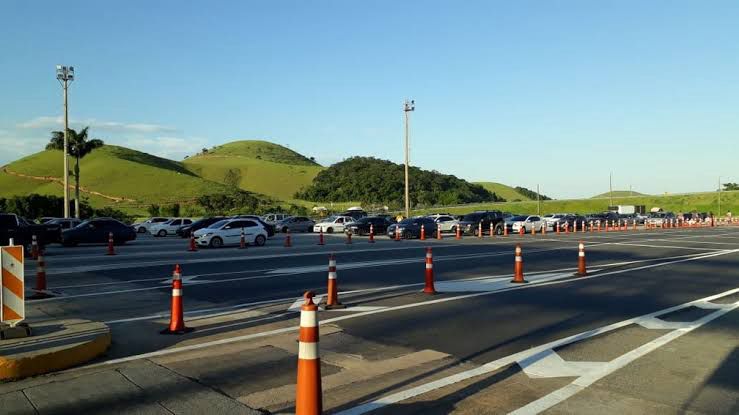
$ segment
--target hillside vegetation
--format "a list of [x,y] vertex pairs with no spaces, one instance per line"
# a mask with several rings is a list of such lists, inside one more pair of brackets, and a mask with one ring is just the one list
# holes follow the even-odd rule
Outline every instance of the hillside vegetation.
[[[365,204],[386,204],[392,206],[399,206],[403,204],[404,196],[404,169],[403,165],[370,157],[352,157],[329,167],[318,174],[311,185],[294,196],[297,198],[325,202],[359,201]],[[503,200],[480,185],[473,184],[453,176],[410,167],[410,192],[412,205],[429,206]]]
[[618,197],[644,196],[648,196],[648,195],[641,193],[633,191],[623,190],[615,190],[612,192],[607,192],[591,197],[593,199],[601,198]]
[[475,184],[478,184],[489,191],[494,193],[507,201],[526,201],[531,199],[517,191],[512,187],[500,183],[492,182],[475,182]]
[[183,164],[191,172],[205,179],[249,191],[262,194],[283,200],[289,199],[300,189],[309,185],[323,167],[306,157],[285,147],[264,141],[237,141],[215,147],[207,151],[186,159]]
[[[109,205],[137,209],[152,203],[167,203],[191,201],[202,195],[227,192],[228,188],[221,184],[202,179],[188,170],[180,163],[122,147],[107,145],[93,151],[81,161],[81,177],[82,199],[87,198],[92,205],[98,207]],[[61,177],[62,152],[57,150],[45,150],[21,159],[6,166],[0,176],[0,197],[6,197],[34,193],[61,196],[63,192]]]
[[[614,205],[644,205],[648,210],[654,207],[659,207],[666,211],[671,211],[677,213],[694,211],[718,213],[718,192],[712,192],[700,193],[679,195],[651,196],[623,197],[614,197],[613,201]],[[541,214],[565,212],[570,213],[593,213],[608,210],[609,199],[574,199],[572,200],[553,200],[541,202]],[[526,202],[514,202],[479,204],[473,204],[462,207],[444,208],[444,210],[454,214],[460,214],[480,209],[493,209],[516,213],[537,213],[537,201],[528,201]],[[728,210],[735,214],[739,212],[739,191],[721,192],[721,213],[725,214]],[[433,209],[425,209],[416,211],[422,213],[433,212]]]

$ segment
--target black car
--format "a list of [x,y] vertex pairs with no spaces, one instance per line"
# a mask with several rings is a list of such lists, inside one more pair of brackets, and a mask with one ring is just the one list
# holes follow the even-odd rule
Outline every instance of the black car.
[[208,217],[196,221],[189,225],[183,226],[177,229],[176,234],[183,238],[189,238],[192,233],[200,229],[206,228],[212,224],[225,219],[225,217]]
[[61,242],[61,235],[64,230],[71,229],[79,225],[82,221],[81,219],[73,218],[55,218],[50,220],[43,223],[42,226],[47,227],[49,241],[57,242]]
[[369,215],[363,210],[355,209],[351,209],[339,214],[338,216],[346,216],[351,217],[356,220],[365,217]]
[[42,225],[37,225],[31,224],[23,218],[14,214],[8,213],[0,213],[0,246],[5,246],[9,245],[10,239],[13,239],[15,245],[23,245],[25,248],[25,255],[30,255],[32,247],[33,236],[35,235],[39,249],[43,250],[44,246],[52,241],[47,240],[47,228]]
[[74,246],[81,243],[107,243],[109,238],[109,233],[113,233],[113,240],[115,244],[122,244],[136,239],[136,232],[132,227],[112,218],[95,218],[83,222],[74,228],[63,231],[61,241],[62,245],[67,246]]
[[505,224],[503,212],[498,211],[477,211],[464,215],[460,220],[458,226],[463,234],[476,234],[481,224],[483,232],[488,232],[492,223],[494,231],[496,235],[502,235]]
[[437,231],[437,224],[432,218],[426,217],[417,217],[415,218],[408,218],[387,227],[386,235],[391,238],[395,238],[396,230],[398,228],[401,238],[405,239],[420,238],[421,228],[422,224],[424,227],[425,236],[429,238],[433,237]]
[[373,231],[375,235],[386,233],[389,226],[394,223],[389,218],[376,216],[367,216],[369,217],[364,217],[352,222],[345,226],[345,233],[349,234],[350,233],[354,235],[368,235],[370,230],[370,225],[373,225]]

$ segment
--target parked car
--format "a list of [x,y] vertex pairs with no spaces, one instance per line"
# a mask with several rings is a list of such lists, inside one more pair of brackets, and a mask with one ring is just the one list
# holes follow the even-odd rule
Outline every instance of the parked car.
[[663,227],[666,221],[675,219],[675,215],[671,212],[652,212],[647,219],[646,222],[649,225],[657,227]]
[[179,228],[176,232],[177,235],[184,238],[189,238],[193,232],[200,229],[205,228],[221,220],[225,219],[225,217],[219,217],[209,217],[198,220],[189,225],[185,225]]
[[290,217],[290,215],[289,214],[281,213],[271,213],[265,215],[261,218],[264,223],[268,224],[275,225],[279,222],[284,220]]
[[321,231],[326,233],[343,232],[345,228],[345,225],[354,222],[354,218],[347,216],[331,216],[314,225],[313,230],[315,232],[321,232]]
[[528,216],[519,216],[515,217],[512,221],[512,233],[519,233],[522,228],[524,233],[529,233],[535,230],[539,233],[546,226],[545,222],[540,216],[534,215],[530,215]]
[[148,232],[150,227],[153,225],[163,223],[168,221],[172,218],[160,217],[153,217],[143,222],[133,224],[134,229],[139,233],[144,233]]
[[354,235],[368,235],[370,230],[370,225],[372,225],[374,234],[377,235],[383,234],[387,232],[387,228],[395,222],[386,217],[374,216],[367,216],[351,222],[345,226],[345,233],[350,233]]
[[288,231],[293,232],[311,232],[315,224],[313,220],[303,216],[293,216],[285,219],[279,222],[275,225],[277,230],[284,233]]
[[39,224],[43,224],[58,218],[54,217],[41,217],[38,221]]
[[51,225],[58,226],[58,229],[49,231],[47,229],[47,233],[50,242],[61,242],[61,236],[63,231],[67,229],[71,229],[79,225],[82,221],[81,219],[73,218],[56,218],[43,223],[43,226],[47,227]]
[[405,219],[395,224],[388,226],[386,233],[391,239],[395,238],[396,230],[400,233],[401,238],[405,239],[420,238],[421,228],[422,224],[424,227],[425,236],[430,238],[437,232],[437,225],[435,221],[428,217],[415,217]]
[[37,242],[39,249],[43,249],[48,243],[46,229],[43,225],[37,225],[31,224],[21,217],[10,213],[0,213],[0,246],[5,246],[9,245],[9,239],[13,239],[15,245],[21,245],[25,247],[25,254],[30,255],[31,251],[33,236],[37,235]]
[[435,215],[428,216],[436,222],[438,228],[440,228],[442,232],[453,232],[456,228],[459,222],[459,221],[450,215],[444,214],[439,214]]
[[359,219],[360,218],[368,216],[367,212],[362,209],[358,207],[353,207],[338,215],[341,216],[346,216],[351,217],[355,220]]
[[216,248],[222,247],[228,245],[236,245],[240,244],[242,229],[245,236],[245,242],[250,245],[263,246],[266,242],[268,235],[266,229],[258,220],[238,218],[239,219],[227,219],[219,221],[206,228],[199,229],[194,232],[195,242],[200,246],[204,246]]
[[[495,234],[500,236],[503,232],[503,229],[505,225],[503,214],[499,211],[476,211],[463,216],[457,226],[460,227],[462,233],[467,234],[475,234],[481,224],[483,231],[489,231],[491,223],[493,225]],[[455,232],[457,227],[453,227]]]
[[164,237],[168,235],[176,235],[178,229],[183,226],[190,225],[194,222],[188,218],[175,218],[168,221],[162,223],[154,224],[149,227],[149,231],[152,235],[160,237]]
[[74,228],[63,231],[61,240],[62,246],[74,246],[81,243],[107,243],[109,238],[109,233],[113,233],[113,239],[115,244],[122,244],[136,239],[136,232],[133,227],[111,218],[95,218],[83,222]]
[[262,217],[255,215],[236,215],[231,217],[231,219],[251,219],[256,221],[264,227],[267,232],[267,236],[270,237],[274,236],[276,232],[276,228],[274,224],[271,224],[264,221]]

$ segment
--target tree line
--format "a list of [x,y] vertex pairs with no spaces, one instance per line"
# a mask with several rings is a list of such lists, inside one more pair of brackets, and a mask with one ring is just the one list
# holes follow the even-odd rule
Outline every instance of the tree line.
[[[320,172],[314,179],[312,184],[293,195],[298,199],[326,202],[344,202],[353,201],[368,205],[385,204],[392,208],[403,206],[404,200],[404,165],[371,157],[362,157],[356,156],[335,164]],[[443,206],[467,203],[488,202],[498,202],[506,200],[479,185],[473,184],[452,175],[447,175],[434,171],[423,170],[417,167],[410,167],[409,176],[410,203],[415,207]]]

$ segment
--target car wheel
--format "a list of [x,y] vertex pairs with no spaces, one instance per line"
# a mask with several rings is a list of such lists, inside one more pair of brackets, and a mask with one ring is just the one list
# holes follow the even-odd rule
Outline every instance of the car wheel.
[[327,228],[326,232],[330,234],[331,233],[333,233],[333,229],[334,228],[331,227]]
[[164,237],[167,235],[167,231],[165,230],[160,230],[157,234],[157,236]]
[[258,246],[264,246],[266,242],[266,238],[262,235],[258,235],[255,239],[255,245]]
[[146,233],[147,231],[148,230],[144,227],[139,227],[137,230],[138,233]]
[[223,240],[219,237],[216,237],[212,238],[209,245],[213,248],[219,248],[223,246]]
[[495,226],[494,231],[495,234],[498,235],[502,235],[503,233],[503,226],[499,225],[497,226]]

